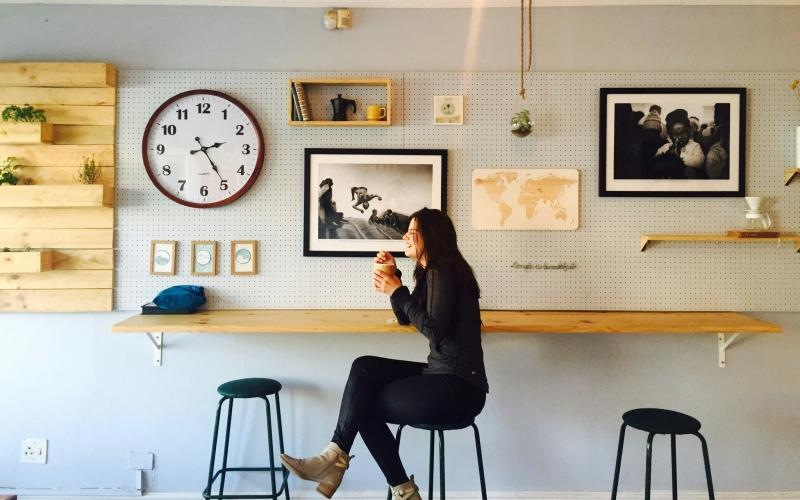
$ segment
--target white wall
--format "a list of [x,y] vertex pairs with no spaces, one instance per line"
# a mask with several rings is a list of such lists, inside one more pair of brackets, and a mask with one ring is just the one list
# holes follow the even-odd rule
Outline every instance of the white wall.
[[[288,448],[300,454],[316,452],[329,438],[350,360],[361,353],[381,353],[414,360],[424,356],[424,344],[411,335],[168,335],[164,368],[152,368],[150,344],[143,335],[110,335],[109,326],[127,315],[117,314],[2,314],[0,387],[7,387],[0,422],[0,487],[47,493],[55,489],[97,494],[96,488],[132,488],[134,479],[125,466],[128,451],[154,451],[157,468],[146,477],[150,491],[201,491],[205,478],[217,384],[242,376],[273,376],[285,382],[284,411]],[[743,338],[729,353],[729,368],[716,367],[716,339],[712,336],[565,336],[487,335],[487,366],[492,387],[488,406],[480,419],[490,491],[603,491],[610,487],[620,413],[636,406],[664,406],[692,413],[705,424],[717,489],[730,491],[799,490],[800,391],[797,387],[800,315],[772,312],[763,316],[784,326],[784,335]],[[355,30],[331,34],[320,29],[320,10],[289,9],[26,6],[1,5],[0,60],[105,60],[125,69],[400,70],[515,70],[518,56],[517,10],[493,10],[479,16],[469,11],[355,11]],[[629,9],[536,9],[536,66],[540,70],[609,71],[794,70],[800,38],[796,31],[800,7],[649,7]],[[477,489],[468,435],[449,439],[448,472],[453,490]],[[357,456],[342,488],[349,490],[378,490],[383,486],[378,470],[359,441],[354,451]],[[681,488],[703,489],[698,446],[680,439]],[[622,489],[642,488],[643,436],[631,432]],[[251,407],[238,427],[245,430],[232,457],[253,460],[258,456],[258,411]],[[24,437],[50,438],[50,463],[45,466],[19,465],[19,444]],[[409,471],[425,477],[426,445],[421,436],[409,437],[403,452]],[[659,440],[654,488],[667,489],[669,479],[665,441]],[[480,18],[474,58],[467,50],[470,20]]]

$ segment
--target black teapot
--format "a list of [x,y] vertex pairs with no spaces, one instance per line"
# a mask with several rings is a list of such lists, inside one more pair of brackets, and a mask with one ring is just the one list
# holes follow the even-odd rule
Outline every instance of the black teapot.
[[347,111],[348,107],[352,106],[353,113],[357,112],[356,111],[356,105],[355,101],[350,99],[342,98],[342,94],[338,94],[338,98],[331,99],[331,103],[333,108],[333,121],[347,121]]

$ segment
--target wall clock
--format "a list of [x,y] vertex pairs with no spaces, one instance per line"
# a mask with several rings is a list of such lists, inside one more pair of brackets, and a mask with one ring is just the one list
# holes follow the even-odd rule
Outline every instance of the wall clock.
[[166,196],[176,202],[190,207],[207,208],[228,204],[240,197],[251,187],[260,172],[264,156],[264,143],[261,130],[252,113],[237,100],[223,93],[210,90],[191,90],[171,97],[154,112],[146,127],[142,143],[142,154],[147,174],[155,186]]

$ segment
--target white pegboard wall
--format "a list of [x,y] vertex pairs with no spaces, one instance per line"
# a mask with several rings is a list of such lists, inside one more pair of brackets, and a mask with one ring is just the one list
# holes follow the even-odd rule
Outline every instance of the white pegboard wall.
[[[604,87],[747,87],[746,192],[769,197],[769,210],[778,228],[789,232],[800,228],[800,183],[783,186],[783,169],[794,161],[794,129],[800,122],[800,111],[787,87],[794,75],[783,73],[534,73],[527,77],[528,100],[518,98],[518,73],[326,73],[150,71],[123,71],[119,75],[116,308],[129,311],[150,300],[158,291],[173,284],[192,283],[207,286],[212,308],[386,308],[388,299],[369,288],[371,265],[369,258],[303,257],[303,148],[308,147],[438,148],[448,149],[448,210],[456,224],[461,248],[475,269],[483,291],[482,307],[496,309],[731,310],[794,311],[800,298],[800,257],[789,244],[656,243],[639,252],[639,235],[658,232],[723,232],[742,223],[745,204],[741,198],[598,198],[599,88]],[[208,88],[231,94],[251,109],[262,127],[267,150],[263,171],[250,192],[229,206],[202,210],[179,206],[160,194],[149,181],[141,160],[141,135],[152,112],[171,95],[194,88]],[[471,170],[497,167],[532,168],[577,168],[580,172],[580,228],[576,231],[472,231],[471,226]],[[372,128],[289,127],[287,123],[286,83],[290,78],[323,77],[391,77],[393,126]],[[178,239],[178,273],[175,277],[149,276],[149,244],[152,239]],[[259,239],[259,274],[253,277],[229,275],[230,240]],[[218,275],[209,278],[190,275],[190,243],[204,238],[219,241]],[[433,95],[465,95],[464,126],[433,126]],[[532,134],[522,140],[509,133],[508,119],[524,106],[536,121]],[[513,264],[576,264],[573,271],[513,269]],[[400,268],[411,271],[407,261]]]

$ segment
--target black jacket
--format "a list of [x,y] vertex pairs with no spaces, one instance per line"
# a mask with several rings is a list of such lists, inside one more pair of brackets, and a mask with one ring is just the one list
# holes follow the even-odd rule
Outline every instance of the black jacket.
[[429,340],[430,352],[428,359],[428,365],[422,373],[435,374],[454,374],[466,380],[484,391],[488,393],[488,384],[485,372],[481,342],[481,325],[479,303],[476,295],[467,284],[464,276],[460,276],[454,267],[445,264],[425,269],[425,274],[411,294],[406,286],[399,287],[390,297],[392,308],[400,324],[412,324]]

